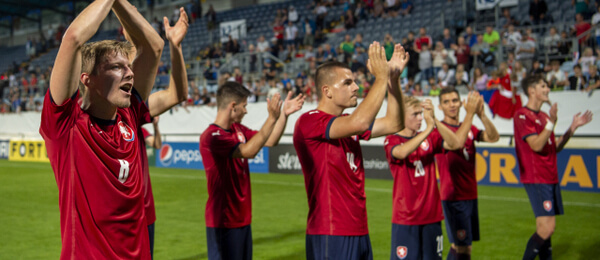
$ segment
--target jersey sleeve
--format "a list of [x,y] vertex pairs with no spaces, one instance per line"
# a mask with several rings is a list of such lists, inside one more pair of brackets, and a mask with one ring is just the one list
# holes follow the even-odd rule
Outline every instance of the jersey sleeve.
[[225,135],[219,134],[221,135],[208,135],[209,140],[208,143],[210,151],[215,155],[215,159],[220,158],[231,158],[234,152],[241,143],[240,141],[235,138],[231,138],[231,136]]
[[152,136],[149,131],[142,127],[141,130],[142,128],[143,139],[145,140],[147,137]]
[[441,135],[437,129],[436,127],[427,137],[426,140],[428,140],[432,147],[434,153],[441,153],[444,151],[443,147],[443,143],[444,141]]
[[522,138],[524,140],[528,137],[532,135],[538,135],[537,130],[536,132],[535,124],[534,120],[533,120],[523,113],[517,112],[514,117],[514,123],[515,135],[518,131],[519,134]]
[[329,129],[333,120],[337,117],[318,111],[312,111],[302,116],[302,117],[298,123],[301,131],[305,139],[329,139]]
[[369,130],[365,131],[363,134],[359,135],[359,139],[362,140],[366,140],[366,141],[370,140],[372,131],[374,125],[374,121],[370,126]]
[[40,134],[48,139],[57,139],[61,137],[73,127],[77,119],[77,115],[81,111],[77,108],[80,97],[77,90],[72,97],[68,99],[61,105],[58,105],[54,102],[49,89],[45,96],[41,115]]
[[251,129],[245,126],[240,124],[239,126],[246,139],[246,140],[250,140],[254,135],[258,133],[258,131],[254,130]]
[[390,135],[385,138],[384,145],[384,149],[389,162],[397,162],[401,161],[394,157],[392,153],[394,148],[399,145],[401,145],[401,142],[399,138],[395,135]]
[[474,126],[472,126],[471,129],[473,135],[474,141],[478,141],[479,142],[483,140],[483,130],[480,129]]

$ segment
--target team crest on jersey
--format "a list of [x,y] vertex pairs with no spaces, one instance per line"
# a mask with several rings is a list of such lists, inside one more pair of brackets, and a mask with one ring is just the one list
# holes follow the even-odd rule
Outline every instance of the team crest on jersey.
[[246,143],[246,139],[244,135],[242,134],[244,133],[238,132],[237,133],[237,137],[239,141],[239,142],[244,143]]
[[466,231],[463,229],[459,229],[461,230],[457,230],[457,239],[461,241],[465,239],[466,237]]
[[130,142],[135,140],[135,134],[133,130],[126,124],[122,121],[119,121],[117,125],[122,135],[124,140]]
[[546,211],[549,212],[552,210],[552,202],[550,200],[546,200],[543,202],[543,206]]
[[405,259],[408,253],[408,251],[407,247],[403,246],[398,246],[396,250],[397,257],[400,259]]
[[468,138],[469,140],[473,140],[474,136],[471,130],[468,132]]
[[358,141],[358,136],[356,135],[352,135],[351,137],[354,141]]
[[420,146],[423,151],[427,151],[428,150],[430,145],[429,144],[427,140],[424,140],[421,144]]

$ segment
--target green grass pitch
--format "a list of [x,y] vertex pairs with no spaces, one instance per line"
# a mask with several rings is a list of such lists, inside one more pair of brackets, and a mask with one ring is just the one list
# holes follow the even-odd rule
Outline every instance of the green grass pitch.
[[[48,163],[13,162],[0,160],[0,167],[0,251],[0,259],[58,259],[60,252],[60,226],[56,182]],[[204,208],[207,197],[204,171],[156,168],[152,167],[151,173],[157,213],[155,259],[206,259]],[[253,243],[254,259],[304,259],[305,229],[307,212],[307,204],[302,175],[266,174],[252,174],[253,206]],[[523,188],[518,188],[479,186],[480,227],[482,240],[473,245],[473,259],[520,259],[527,240],[534,231],[535,220]],[[557,218],[557,228],[552,240],[553,244],[554,259],[597,259],[600,254],[600,194],[562,191],[566,214]],[[374,259],[389,259],[390,249],[392,181],[386,180],[370,180],[366,182],[367,201],[370,235],[374,252]],[[450,245],[446,240],[444,244],[444,260]]]

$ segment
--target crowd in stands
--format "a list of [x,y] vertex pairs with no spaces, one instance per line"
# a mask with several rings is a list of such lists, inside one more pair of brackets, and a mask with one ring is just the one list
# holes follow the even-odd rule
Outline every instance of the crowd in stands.
[[[481,92],[488,102],[492,101],[492,96],[495,91],[515,104],[521,81],[527,74],[543,74],[553,91],[592,91],[600,86],[600,58],[600,29],[593,27],[600,23],[600,5],[591,3],[597,12],[589,12],[590,8],[576,10],[574,25],[570,28],[550,27],[551,20],[544,0],[530,0],[529,20],[519,21],[512,16],[510,9],[503,9],[504,24],[486,27],[484,32],[478,33],[470,26],[457,30],[453,28],[443,28],[441,35],[429,35],[427,26],[414,31],[410,31],[401,39],[394,39],[391,34],[386,34],[382,40],[386,53],[390,57],[397,42],[401,43],[410,55],[410,60],[402,76],[401,85],[405,94],[415,96],[437,96],[442,88],[453,87],[463,93],[475,90]],[[301,17],[294,6],[276,10],[271,24],[272,34],[263,34],[255,41],[230,37],[225,43],[208,46],[197,53],[195,59],[201,61],[203,74],[190,81],[190,95],[186,105],[215,105],[215,94],[218,86],[228,80],[236,81],[246,86],[253,93],[248,102],[262,102],[274,93],[279,92],[284,95],[288,92],[305,95],[308,103],[317,101],[314,74],[318,66],[324,62],[334,60],[346,63],[354,74],[361,98],[366,96],[374,79],[366,67],[368,55],[366,51],[370,42],[364,42],[361,33],[349,34],[337,28],[352,29],[358,21],[408,15],[418,7],[408,0],[389,0],[359,1],[324,0],[311,2],[309,7],[313,14]],[[30,99],[39,99],[47,85],[48,72],[15,71],[2,77],[10,77],[10,91],[4,97],[2,112],[35,109],[35,105],[26,105]],[[228,72],[221,71],[221,65],[234,55],[241,52],[250,53],[250,67],[248,72],[236,67]],[[194,19],[203,18],[202,7],[192,1],[188,7]],[[292,72],[284,70],[282,64],[294,62],[304,63],[304,69]],[[343,5],[344,11],[341,17],[328,16],[328,8],[337,5]],[[344,35],[341,44],[334,46],[326,39],[329,33]],[[572,39],[581,35],[594,35],[590,38],[582,37],[579,41],[580,50],[573,53]],[[216,13],[211,5],[204,18],[216,22]],[[160,64],[159,75],[168,73],[168,65]],[[154,18],[153,26],[160,32],[162,25]],[[12,89],[17,86],[23,86],[20,92]],[[547,27],[529,27],[546,23]],[[577,7],[580,1],[573,1],[573,5]]]

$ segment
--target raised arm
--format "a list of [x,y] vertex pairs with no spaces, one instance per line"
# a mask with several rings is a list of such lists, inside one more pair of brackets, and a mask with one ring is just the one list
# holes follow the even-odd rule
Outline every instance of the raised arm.
[[166,111],[175,105],[185,100],[188,94],[188,85],[186,68],[183,56],[181,43],[187,32],[189,26],[188,21],[188,17],[184,9],[185,8],[180,8],[180,16],[176,24],[172,27],[170,26],[167,18],[163,17],[165,32],[169,44],[171,59],[171,71],[169,84],[168,88],[151,94],[148,103],[151,116],[159,115]]
[[546,128],[541,131],[538,135],[532,135],[528,136],[525,140],[533,151],[538,152],[542,151],[543,148],[546,144],[552,133],[554,129],[554,126],[557,120],[557,103],[554,103],[551,107],[550,112],[549,110],[550,121],[546,123]]
[[402,91],[399,82],[400,76],[406,65],[409,60],[409,55],[400,44],[396,44],[393,55],[388,63],[390,70],[390,81],[388,89],[386,117],[376,119],[372,131],[371,137],[373,138],[401,131],[404,127],[404,117],[405,113],[404,109]]
[[472,121],[475,113],[477,109],[481,104],[482,100],[477,92],[470,92],[467,99],[465,103],[465,108],[467,113],[460,127],[455,133],[453,132],[443,124],[436,120],[436,126],[441,135],[444,140],[444,149],[449,150],[455,150],[459,149],[463,147],[468,135],[472,125]]
[[418,134],[405,143],[394,147],[391,152],[393,157],[400,160],[404,159],[407,157],[420,146],[420,145],[428,136],[433,130],[435,125],[433,110],[433,106],[431,104],[431,100],[426,100],[422,103],[423,111],[423,117],[427,125],[426,130]]
[[156,149],[160,149],[162,145],[162,140],[158,126],[159,118],[157,115],[156,117],[154,117],[152,122],[154,130],[154,135],[148,136],[145,140],[146,146],[150,146]]
[[484,106],[483,96],[480,96],[479,106],[476,113],[482,122],[484,126],[484,131],[481,133],[482,137],[481,141],[488,142],[497,142],[499,139],[499,134],[495,126],[487,116],[485,113]]
[[286,126],[288,116],[295,112],[300,110],[302,108],[305,98],[305,96],[301,94],[296,97],[292,99],[293,91],[289,91],[286,99],[283,104],[283,115],[280,115],[277,121],[273,130],[265,144],[266,147],[272,147],[277,145],[282,136]]
[[110,11],[115,0],[107,0],[101,1],[99,0],[92,3],[83,10],[74,20],[66,30],[54,64],[50,79],[50,90],[52,98],[57,105],[61,105],[75,93],[77,89],[81,70],[82,59],[81,52],[82,47],[96,32]]
[[556,147],[557,152],[560,152],[564,147],[572,135],[573,135],[577,128],[586,124],[590,122],[592,119],[593,114],[589,109],[582,114],[580,112],[575,115],[574,115],[572,123],[569,128],[562,136],[558,138],[557,145],[557,149]]
[[265,144],[272,133],[276,122],[280,116],[281,108],[281,98],[279,94],[275,94],[271,100],[267,99],[268,105],[268,109],[269,115],[266,121],[261,128],[248,142],[240,144],[233,154],[233,158],[254,158],[256,155]]
[[143,100],[147,100],[154,84],[160,58],[164,45],[164,41],[146,20],[137,10],[137,9],[126,0],[116,0],[113,6],[113,10],[124,29],[128,33],[132,43],[136,49],[136,57],[133,62],[134,82],[134,87],[141,96]]
[[386,93],[386,89],[389,77],[389,66],[388,66],[384,48],[377,42],[375,42],[369,46],[369,59],[367,63],[370,72],[375,75],[375,81],[368,95],[350,116],[337,117],[330,126],[329,138],[333,139],[339,139],[366,132],[371,127],[382,104]]

